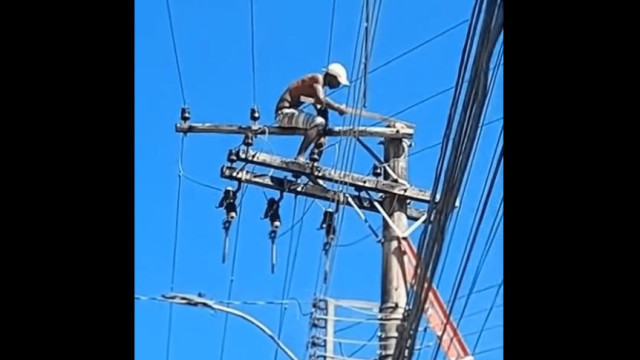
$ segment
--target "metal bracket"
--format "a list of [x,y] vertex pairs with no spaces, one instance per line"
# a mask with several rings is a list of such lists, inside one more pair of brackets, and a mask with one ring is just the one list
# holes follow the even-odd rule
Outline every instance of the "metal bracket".
[[380,238],[380,236],[372,226],[364,214],[353,200],[350,195],[345,193],[345,196],[347,200],[358,214],[361,218],[366,224],[369,229],[373,234],[376,238],[378,241]]
[[367,194],[371,199],[373,204],[383,217],[387,223],[391,228],[394,232],[396,236],[400,236],[401,232],[396,226],[390,218],[386,212],[375,200],[367,190]]
[[409,183],[405,180],[399,178],[395,173],[373,150],[360,138],[356,136],[356,139],[361,146],[371,155],[378,164],[378,165],[383,166],[392,179],[404,185],[408,188],[410,187]]

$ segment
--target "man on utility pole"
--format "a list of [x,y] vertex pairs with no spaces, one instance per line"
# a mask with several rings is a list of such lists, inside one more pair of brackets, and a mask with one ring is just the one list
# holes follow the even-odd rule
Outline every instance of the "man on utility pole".
[[323,74],[315,73],[309,74],[291,83],[283,93],[277,103],[275,111],[275,118],[278,126],[307,129],[296,156],[296,161],[305,162],[305,154],[310,145],[322,137],[328,120],[320,116],[307,113],[299,110],[304,98],[310,99],[321,111],[327,109],[335,111],[343,116],[347,111],[346,106],[337,104],[325,96],[324,90],[325,86],[331,89],[349,85],[346,69],[340,63],[333,63],[328,66]]

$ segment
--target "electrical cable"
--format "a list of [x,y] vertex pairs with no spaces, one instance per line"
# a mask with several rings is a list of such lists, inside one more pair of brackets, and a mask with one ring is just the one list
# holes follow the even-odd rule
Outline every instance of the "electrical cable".
[[[372,237],[374,235],[371,233],[368,234],[360,238],[349,243],[343,244],[338,244],[335,246],[344,248],[345,247],[349,247],[357,244]],[[382,227],[383,226],[379,226],[376,230],[376,231],[380,231],[380,230]]]
[[[476,121],[473,117],[468,119],[469,97],[463,103],[462,117],[466,120],[458,125],[453,141],[452,153],[447,167],[442,200],[438,204],[442,209],[436,212],[436,218],[433,229],[428,232],[434,203],[429,203],[428,221],[423,232],[418,246],[421,262],[418,283],[423,283],[426,277],[433,278],[440,254],[444,226],[447,222],[449,211],[446,206],[451,207],[457,195],[461,180],[460,173],[464,173],[469,159],[469,149],[464,148],[465,144],[473,144],[476,135],[470,132]],[[479,10],[483,1],[481,0],[474,5],[472,20],[464,47],[456,88],[443,138],[443,146],[438,162],[436,174],[432,191],[436,194],[440,183],[440,178],[454,117],[457,112],[458,97],[461,90],[460,84],[466,70],[470,40],[475,36],[477,20],[480,16]],[[408,345],[409,356],[412,355],[415,336],[415,328],[418,323],[420,314],[426,300],[422,293],[428,293],[433,283],[429,280],[426,291],[423,287],[418,287],[417,291],[409,294],[413,303],[412,310],[408,316],[407,327],[400,336],[400,342],[406,341],[405,337],[409,336]],[[478,86],[474,77],[478,72],[478,56],[486,55],[488,47],[479,51],[485,51],[477,54],[473,65],[471,83],[473,87],[467,88],[467,94]],[[484,19],[483,36],[487,28],[488,20]],[[482,92],[474,105],[481,101],[483,96]],[[399,350],[393,355],[397,358],[400,354]],[[467,133],[462,136],[463,127]],[[480,84],[484,80],[480,77]]]
[[[484,107],[483,122],[486,121],[487,110],[491,100],[499,67],[496,65],[489,84],[489,95]],[[502,134],[502,129],[497,140],[492,159],[483,187],[481,198],[484,197],[490,174],[490,170],[493,166],[495,159],[495,157]],[[453,238],[456,230],[460,212],[458,211],[455,218],[451,233],[449,237]],[[461,197],[461,202],[465,195],[470,177],[470,175],[468,175],[465,180],[464,188]],[[449,242],[444,258],[442,267],[444,268],[452,242]],[[472,292],[476,284],[478,273],[482,268],[482,264],[477,270],[472,286],[470,290]],[[499,64],[502,58],[502,47],[501,45],[496,60],[496,64]],[[471,157],[475,158],[479,142],[476,142],[473,148]],[[465,302],[461,316],[462,317],[470,299],[468,297]],[[477,220],[479,207],[474,214],[473,223]],[[465,248],[464,253],[466,253],[469,242],[468,238]],[[440,282],[443,272],[441,272],[437,282],[438,284]],[[481,135],[484,124],[478,133],[478,137]],[[464,275],[458,273],[456,277],[457,278]],[[453,300],[451,305],[455,304],[455,300]],[[473,168],[473,162],[470,167]],[[471,255],[469,252],[469,258]],[[461,287],[461,281],[459,285]],[[424,335],[422,340],[424,341]]]
[[[469,18],[454,25],[431,37],[417,45],[401,53],[386,61],[380,65],[370,70],[367,75],[369,75],[387,66],[404,57],[426,45],[454,30],[469,22]],[[339,88],[328,93],[327,96],[332,95],[339,91],[340,91],[344,88]],[[350,80],[351,84],[361,79],[359,76],[355,78]],[[310,105],[304,105],[303,108],[308,106]],[[375,38],[375,31],[374,36]],[[359,32],[358,35],[359,38]]]
[[[366,344],[362,344],[360,347],[350,354],[349,354],[348,358],[351,358],[363,349],[367,344],[365,343]],[[366,341],[369,343],[375,338],[378,332],[378,329],[375,329],[375,330],[368,340]]]
[[172,40],[174,53],[179,81],[180,88],[183,102],[183,106],[186,106],[187,102],[183,83],[182,74],[178,54],[177,45],[173,23],[172,13],[170,5],[169,0],[165,0],[169,22],[170,28],[170,32]]
[[[175,215],[174,238],[172,262],[172,273],[171,278],[170,291],[174,292],[175,275],[176,269],[177,251],[179,228],[179,222],[182,186],[182,171],[179,170],[176,209]],[[168,360],[170,356],[170,348],[172,331],[173,309],[173,304],[170,304],[169,308],[167,337],[166,346],[166,359]],[[181,137],[179,159],[179,169],[180,169],[184,154],[184,146],[186,134]]]
[[[502,213],[503,199],[501,199],[499,207],[497,210],[488,235],[487,240],[480,256],[480,259],[473,277],[470,287],[471,293],[476,288],[477,282],[486,262],[489,253],[493,245],[497,234],[498,224],[500,224],[502,220]],[[465,300],[462,310],[459,316],[460,320],[458,326],[461,326],[470,298],[468,296]]]
[[[483,204],[479,219],[472,238],[469,252],[464,262],[461,272],[461,276],[452,298],[456,297],[461,287],[464,276],[471,257],[471,254],[477,238],[481,224],[487,209],[490,197],[494,187],[503,157],[503,147],[501,149],[498,162],[495,169],[487,195]],[[455,299],[450,306],[449,313],[442,332],[440,336],[442,336],[450,322],[450,316],[453,311],[455,304]],[[436,359],[437,355],[439,352],[439,348],[437,348],[432,359]]]
[[255,43],[254,37],[255,37],[254,13],[254,1],[250,0],[251,25],[251,49],[252,65],[253,99],[253,104],[257,106],[256,85],[256,78]]
[[[237,219],[236,234],[234,248],[234,252],[232,260],[232,264],[227,299],[231,298],[232,291],[234,282],[235,268],[238,251],[237,250],[239,242],[240,226],[243,204],[244,197],[248,188],[249,187],[244,187],[241,194],[240,199],[240,205],[237,210]],[[220,360],[223,359],[226,342],[226,337],[228,321],[228,314],[225,314],[225,318],[223,328],[223,333],[221,343]]]
[[333,0],[332,5],[331,16],[330,25],[329,42],[328,47],[327,64],[330,63],[331,59],[331,54],[333,37],[334,23],[335,18],[336,0]]
[[[286,294],[287,286],[287,281],[290,273],[289,271],[290,267],[291,251],[293,246],[294,230],[291,233],[286,264],[285,274],[283,282],[282,292],[281,296],[283,300],[289,296]],[[283,327],[284,318],[285,312],[285,308],[281,303],[280,309],[280,313],[278,325],[278,331],[277,336],[280,340]],[[292,215],[292,222],[294,221],[296,213],[297,207],[297,196],[294,196],[294,205]],[[277,360],[279,349],[280,348],[276,347],[274,355],[274,360]]]
[[[409,154],[409,157],[411,157],[427,150],[429,150],[441,145],[442,145],[442,141],[439,142],[419,149]],[[504,118],[505,117],[501,116],[493,120],[483,124],[482,127],[485,127],[492,124],[504,119]]]
[[473,354],[476,354],[476,351],[483,332],[484,331],[489,318],[495,305],[495,303],[502,288],[504,279],[502,280],[499,286],[494,295],[494,297],[492,301],[491,307],[484,320],[480,332],[479,336],[477,338],[472,351]]

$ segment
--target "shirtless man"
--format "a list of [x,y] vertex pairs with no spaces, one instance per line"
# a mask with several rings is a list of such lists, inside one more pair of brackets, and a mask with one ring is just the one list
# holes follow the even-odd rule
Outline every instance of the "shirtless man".
[[307,75],[291,84],[281,96],[276,106],[275,113],[276,123],[281,127],[290,127],[307,129],[295,159],[301,162],[305,162],[305,154],[311,144],[323,135],[327,122],[323,117],[307,113],[298,109],[303,103],[301,97],[311,98],[316,106],[320,108],[319,112],[330,109],[344,116],[347,110],[345,106],[335,103],[325,96],[324,87],[335,89],[342,85],[349,86],[346,69],[340,63],[331,63],[323,74],[315,73]]

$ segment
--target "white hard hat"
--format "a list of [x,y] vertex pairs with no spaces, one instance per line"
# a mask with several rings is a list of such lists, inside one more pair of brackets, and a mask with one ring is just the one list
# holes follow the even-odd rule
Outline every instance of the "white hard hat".
[[346,86],[350,85],[348,80],[346,68],[345,70],[344,66],[339,63],[332,63],[328,65],[328,67],[324,70],[328,73],[335,76],[342,85]]

